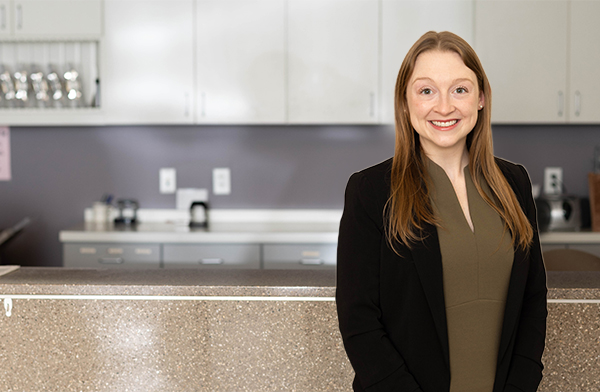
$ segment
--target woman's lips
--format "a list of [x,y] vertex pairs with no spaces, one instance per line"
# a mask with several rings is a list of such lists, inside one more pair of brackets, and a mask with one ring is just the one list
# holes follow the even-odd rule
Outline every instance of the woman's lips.
[[460,120],[456,119],[452,119],[454,120],[439,121],[435,120],[430,120],[429,122],[434,128],[438,130],[447,131],[452,129],[456,127]]

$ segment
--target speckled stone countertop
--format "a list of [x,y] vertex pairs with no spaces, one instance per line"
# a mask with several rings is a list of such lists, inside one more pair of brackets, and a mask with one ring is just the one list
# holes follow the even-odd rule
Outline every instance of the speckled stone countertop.
[[[182,392],[331,391],[350,392],[353,373],[343,348],[335,308],[335,271],[261,270],[104,270],[25,267],[0,276],[0,328],[0,391],[125,392]],[[538,392],[600,392],[600,272],[548,272],[549,298],[546,350],[543,359],[546,370]]]
[[[335,296],[335,270],[196,270],[184,269],[180,270],[154,269],[141,270],[89,269],[72,269],[48,267],[23,267],[0,277],[0,286],[2,294],[29,294],[44,293],[118,295],[242,295],[254,296],[258,295],[315,296]],[[547,273],[549,293],[549,298],[594,299],[600,298],[600,272],[593,271],[579,272],[551,272]]]
[[548,296],[548,300],[557,299],[569,299],[578,300],[587,299],[591,300],[600,299],[600,271],[547,271],[547,285],[549,289]]
[[132,270],[98,269],[72,269],[45,267],[24,267],[0,277],[0,294],[74,294],[97,295],[179,295],[208,296],[230,295],[243,296],[305,296],[332,297],[335,293],[335,270],[196,270],[184,269],[178,270],[156,269]]

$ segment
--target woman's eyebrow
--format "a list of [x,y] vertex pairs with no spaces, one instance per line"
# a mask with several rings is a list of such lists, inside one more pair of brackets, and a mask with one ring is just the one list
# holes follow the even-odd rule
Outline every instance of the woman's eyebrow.
[[[459,78],[452,81],[451,84],[455,84],[461,82],[468,82],[473,83],[473,81],[471,79],[467,78]],[[434,80],[428,77],[419,77],[414,80],[412,84],[413,84],[419,81],[423,80],[427,81],[434,82]]]

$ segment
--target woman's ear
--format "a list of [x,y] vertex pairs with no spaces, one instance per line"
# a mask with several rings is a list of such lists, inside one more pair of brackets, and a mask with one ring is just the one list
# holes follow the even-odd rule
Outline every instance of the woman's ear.
[[485,102],[484,93],[482,92],[480,92],[479,102],[478,109],[481,110],[484,106]]

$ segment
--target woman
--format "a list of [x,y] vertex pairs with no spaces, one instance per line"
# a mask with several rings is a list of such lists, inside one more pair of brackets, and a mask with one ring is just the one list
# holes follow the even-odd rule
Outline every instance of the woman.
[[428,32],[419,39],[409,51],[401,66],[396,85],[396,145],[394,158],[352,175],[347,185],[344,210],[339,232],[336,298],[340,328],[346,351],[356,374],[353,384],[354,391],[493,392],[510,391],[521,392],[536,391],[542,376],[546,321],[546,282],[536,223],[536,213],[527,172],[523,167],[493,156],[491,128],[491,89],[477,55],[463,39],[449,32]]

